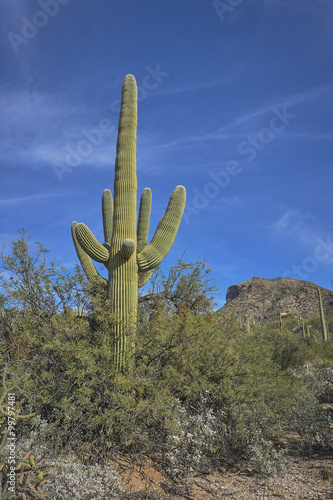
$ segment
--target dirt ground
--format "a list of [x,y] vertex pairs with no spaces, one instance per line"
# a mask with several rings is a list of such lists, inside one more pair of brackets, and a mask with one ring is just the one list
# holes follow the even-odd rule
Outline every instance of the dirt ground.
[[126,460],[118,461],[118,466],[112,465],[121,475],[124,493],[121,497],[122,500],[133,499],[167,500],[171,499],[180,500],[186,499],[209,500],[221,499],[236,500],[326,500],[333,499],[333,457],[322,457],[300,458],[288,457],[285,468],[281,472],[269,475],[256,474],[248,470],[223,471],[218,473],[212,473],[202,476],[192,477],[183,482],[176,482],[160,472],[147,462],[144,467],[131,466]]

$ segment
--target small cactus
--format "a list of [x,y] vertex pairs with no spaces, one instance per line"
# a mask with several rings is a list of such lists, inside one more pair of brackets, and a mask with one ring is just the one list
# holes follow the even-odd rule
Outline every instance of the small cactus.
[[310,329],[308,324],[306,328],[307,338],[310,339],[311,338]]
[[308,345],[310,344],[310,338],[309,325],[305,325],[305,323],[303,319],[302,321],[302,334],[304,342]]

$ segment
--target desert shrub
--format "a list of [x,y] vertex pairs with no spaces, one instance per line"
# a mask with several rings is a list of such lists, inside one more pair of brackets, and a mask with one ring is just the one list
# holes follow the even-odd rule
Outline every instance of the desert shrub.
[[164,454],[165,468],[170,475],[178,477],[192,474],[204,468],[207,463],[207,458],[214,450],[217,440],[217,431],[218,419],[213,410],[207,403],[206,395],[200,395],[198,402],[198,407],[195,412],[186,408],[179,402],[174,405],[173,419],[169,423],[169,433],[166,438]]
[[[198,315],[191,311],[168,315],[162,308],[138,335],[133,372],[114,374],[107,335],[102,320],[92,332],[88,323],[83,324],[74,318],[64,318],[64,324],[59,320],[53,337],[48,333],[48,342],[34,350],[34,362],[30,366],[32,376],[25,381],[24,387],[29,389],[29,397],[25,399],[22,389],[22,397],[26,404],[51,424],[49,441],[66,446],[82,456],[89,456],[90,462],[103,458],[116,449],[128,453],[162,457],[170,472],[192,473],[206,467],[207,459],[216,464],[229,463],[254,456],[253,444],[267,458],[268,443],[276,436],[283,409],[293,395],[294,378],[286,372],[282,372],[271,358],[273,347],[260,333],[246,336],[236,330],[231,322],[216,320],[210,316]],[[266,427],[263,418],[257,418],[259,405],[266,416]],[[261,437],[254,442],[255,428]],[[22,426],[22,432],[27,431],[31,423]],[[34,399],[32,393],[40,396]]]
[[275,346],[276,344],[272,357],[272,359],[279,364],[281,370],[285,370],[288,368],[298,366],[303,364],[302,345],[299,340],[295,335],[287,331],[276,335],[274,340]]
[[16,430],[17,423],[22,419],[33,418],[33,415],[24,415],[21,413],[22,409],[20,402],[16,402],[15,398],[12,393],[11,380],[7,381],[7,368],[3,370],[2,384],[0,388],[0,498],[4,500],[10,500],[32,498],[45,498],[43,489],[46,483],[52,475],[52,470],[46,470],[45,467],[36,466],[35,457],[31,448],[25,449],[17,439]]
[[297,445],[298,449],[301,453],[309,453],[315,451],[325,452],[333,450],[333,440],[332,433],[333,423],[332,412],[324,408],[312,394],[301,396],[296,398],[290,414],[290,420],[292,423],[291,429],[298,433]]
[[311,390],[314,396],[320,404],[333,404],[333,366],[329,364],[328,365],[320,364],[318,365],[305,365],[302,370],[298,370],[296,373],[307,385]]
[[166,311],[180,312],[183,310],[189,310],[197,314],[204,313],[213,310],[215,303],[215,299],[218,289],[215,283],[215,278],[211,276],[211,270],[204,259],[193,263],[186,263],[182,258],[178,258],[177,265],[170,267],[167,274],[159,267],[155,269],[149,282],[146,286],[144,294],[140,293],[139,304],[142,313],[146,313],[149,318],[156,309],[162,308]]
[[47,461],[48,465],[56,468],[50,481],[44,487],[46,493],[50,493],[51,497],[57,500],[78,499],[76,500],[107,499],[117,499],[121,493],[121,483],[116,472],[107,466],[103,467],[97,464],[93,465],[85,465],[77,461],[75,455],[70,457],[53,461]]
[[[7,276],[11,266],[15,271],[11,287],[8,277],[2,277],[2,314],[0,318],[0,357],[6,369],[6,383],[15,388],[16,398],[23,413],[36,415],[18,422],[17,431],[22,443],[28,441],[25,451],[47,447],[50,466],[55,455],[84,457],[82,464],[74,459],[62,460],[56,481],[59,495],[74,495],[65,492],[80,487],[75,482],[63,480],[64,471],[88,478],[94,468],[98,480],[93,487],[97,493],[108,473],[115,490],[119,485],[111,470],[102,468],[111,454],[122,452],[137,457],[148,456],[160,461],[172,475],[193,474],[211,467],[245,461],[258,471],[271,472],[283,463],[283,451],[280,445],[281,437],[309,426],[303,448],[321,444],[326,450],[330,445],[321,422],[329,422],[319,410],[319,403],[329,400],[331,392],[330,372],[323,366],[312,381],[312,375],[300,376],[302,363],[310,355],[319,360],[322,352],[329,359],[329,345],[315,347],[306,344],[284,324],[282,331],[274,321],[253,326],[248,334],[233,318],[220,317],[213,313],[213,286],[205,261],[186,265],[181,259],[167,275],[156,273],[146,299],[141,297],[135,348],[130,364],[131,369],[116,373],[113,367],[110,308],[105,294],[86,288],[80,273],[72,275],[48,262],[46,253],[41,246],[33,259],[25,258],[32,248],[22,243],[14,248],[14,260],[6,260]],[[72,308],[84,300],[89,316],[77,319],[72,313]],[[28,273],[21,273],[17,262],[29,262]],[[33,280],[31,295],[25,279]],[[80,496],[96,494],[80,489]]]
[[291,423],[291,429],[298,434],[297,444],[298,450],[302,453],[309,453],[313,451],[320,452],[332,451],[333,447],[332,431],[333,425],[333,366],[329,363],[323,364],[322,362],[317,365],[313,365],[305,364],[302,368],[298,368],[293,371],[294,376],[301,380],[304,389],[297,394],[293,403],[290,409],[289,419]]

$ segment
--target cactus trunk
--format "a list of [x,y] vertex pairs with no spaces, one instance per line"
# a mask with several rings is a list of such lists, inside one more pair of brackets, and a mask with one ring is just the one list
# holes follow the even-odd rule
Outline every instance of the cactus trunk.
[[137,217],[136,208],[137,187],[136,166],[137,102],[137,89],[134,77],[128,76],[122,91],[122,103],[118,129],[117,152],[115,167],[114,192],[114,210],[113,219],[114,227],[110,247],[108,295],[111,300],[111,307],[115,317],[114,336],[114,352],[116,368],[123,369],[124,357],[130,353],[136,322],[138,295],[138,268],[134,251],[129,257],[124,252],[123,245],[126,240],[132,240],[134,244],[133,251],[136,246],[136,221]]

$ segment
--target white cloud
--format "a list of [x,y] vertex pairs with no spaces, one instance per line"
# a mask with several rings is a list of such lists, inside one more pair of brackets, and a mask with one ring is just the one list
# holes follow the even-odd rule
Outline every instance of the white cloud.
[[249,112],[237,118],[232,122],[219,129],[215,133],[216,139],[220,134],[224,135],[226,130],[237,128],[242,128],[243,124],[247,124],[247,128],[249,128],[248,122],[257,122],[257,119],[273,111],[271,110],[276,106],[287,106],[285,107],[295,106],[298,104],[306,102],[310,100],[315,100],[328,94],[333,92],[333,84],[324,84],[311,89],[305,90],[297,93],[281,97],[272,102],[257,109]]
[[36,202],[37,200],[44,199],[48,199],[52,197],[62,196],[60,195],[62,194],[52,194],[49,193],[45,194],[36,195],[17,197],[13,197],[5,199],[0,199],[0,206],[14,206],[23,205],[27,204],[31,202]]
[[295,229],[295,224],[298,218],[301,217],[299,210],[287,209],[278,219],[271,224],[271,236],[273,237],[278,236],[285,235],[289,234],[291,230]]
[[[2,90],[0,93],[0,102],[1,110],[0,124],[5,130],[20,129],[31,127],[44,130],[53,125],[52,120],[67,120],[74,113],[78,114],[79,108],[72,105],[68,97],[60,93],[50,94],[39,92],[17,91],[6,91]],[[65,100],[70,102],[64,102]]]
[[[0,140],[0,158],[4,163],[15,164],[23,161],[26,167],[37,168],[43,163],[64,162],[68,152],[66,148],[71,147],[76,148],[80,141],[86,140],[85,132],[90,134],[93,129],[98,128],[102,119],[109,119],[111,124],[110,115],[96,117],[95,111],[86,106],[78,105],[69,94],[32,92],[18,91],[8,92],[0,91],[0,105],[1,109],[0,124],[1,135]],[[82,163],[86,164],[103,165],[107,162],[109,164],[114,155],[109,148],[115,149],[115,140],[110,140],[111,132],[103,132],[103,137],[88,155],[82,155]]]
[[269,234],[271,239],[274,240],[280,239],[289,241],[292,240],[301,246],[311,248],[317,244],[319,238],[323,238],[328,232],[326,228],[322,227],[322,225],[316,221],[315,217],[309,213],[305,213],[298,209],[287,208],[283,211],[282,215],[269,226]]

